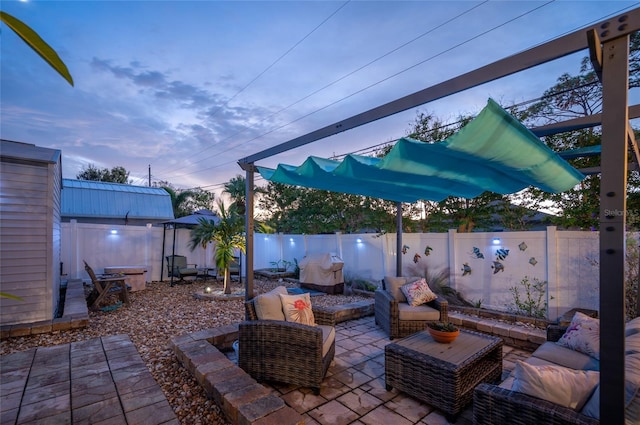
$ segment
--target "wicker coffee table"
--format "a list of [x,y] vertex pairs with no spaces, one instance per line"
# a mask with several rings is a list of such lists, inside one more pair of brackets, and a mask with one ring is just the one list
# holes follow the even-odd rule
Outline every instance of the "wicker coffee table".
[[455,421],[464,407],[472,401],[474,387],[483,382],[495,382],[501,378],[502,370],[502,339],[475,332],[462,330],[459,336],[453,343],[445,344],[435,342],[426,330],[389,344],[385,348],[385,373],[387,390],[395,388],[446,413],[448,419]]

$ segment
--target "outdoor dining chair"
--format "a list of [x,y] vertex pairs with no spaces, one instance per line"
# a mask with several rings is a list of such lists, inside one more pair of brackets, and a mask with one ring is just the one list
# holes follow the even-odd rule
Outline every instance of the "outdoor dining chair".
[[97,276],[91,267],[84,261],[86,271],[90,277],[94,288],[88,298],[89,302],[89,308],[96,310],[98,309],[101,302],[110,294],[118,294],[120,300],[127,306],[131,305],[129,299],[125,276],[121,275],[111,275]]
[[175,283],[173,279],[174,277],[178,278],[178,282],[187,282],[184,277],[190,277],[197,278],[199,272],[197,268],[197,264],[188,264],[186,256],[178,255],[171,255],[166,257],[167,264],[168,276],[172,278],[171,281],[171,287]]

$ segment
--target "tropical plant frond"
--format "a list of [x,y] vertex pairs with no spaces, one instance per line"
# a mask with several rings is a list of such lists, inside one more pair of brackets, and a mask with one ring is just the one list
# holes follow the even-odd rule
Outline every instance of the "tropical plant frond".
[[7,298],[19,301],[23,301],[23,298],[21,297],[6,293],[2,292],[0,292],[0,298]]
[[0,20],[6,24],[10,28],[30,47],[40,56],[57,72],[72,86],[74,86],[73,79],[66,66],[52,47],[48,44],[32,29],[25,23],[9,14],[0,11]]

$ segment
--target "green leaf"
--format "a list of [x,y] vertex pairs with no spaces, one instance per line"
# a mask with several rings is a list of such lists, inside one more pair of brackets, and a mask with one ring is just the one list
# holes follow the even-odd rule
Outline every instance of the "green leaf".
[[71,86],[75,86],[73,80],[66,66],[55,51],[33,30],[27,25],[18,19],[4,12],[0,12],[0,20],[6,24],[10,28],[67,81]]
[[23,301],[23,298],[11,294],[0,292],[0,297],[12,299],[20,301]]

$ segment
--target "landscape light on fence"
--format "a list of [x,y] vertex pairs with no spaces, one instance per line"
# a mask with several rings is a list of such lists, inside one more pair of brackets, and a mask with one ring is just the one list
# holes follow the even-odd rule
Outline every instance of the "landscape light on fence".
[[110,234],[114,235],[118,234],[118,231],[116,229],[112,229],[111,231],[110,229]]
[[356,240],[357,244],[361,244],[362,243],[362,239],[360,238],[359,238]]
[[494,238],[493,239],[493,244],[496,245],[500,244],[500,238],[496,238],[498,237]]
[[294,244],[294,240],[295,239],[291,238],[289,240],[291,244]]

